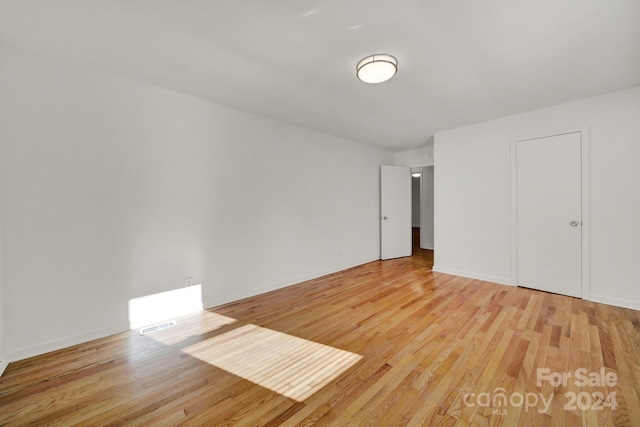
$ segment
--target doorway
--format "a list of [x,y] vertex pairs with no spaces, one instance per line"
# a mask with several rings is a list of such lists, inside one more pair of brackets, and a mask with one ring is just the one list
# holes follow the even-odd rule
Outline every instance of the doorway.
[[420,247],[421,225],[421,190],[422,172],[421,168],[411,168],[412,198],[412,245],[414,255]]
[[434,166],[411,167],[412,183],[412,223],[414,243],[414,249],[434,250]]
[[424,252],[428,251],[431,260],[430,269],[433,265],[434,231],[434,169],[433,165],[417,167],[406,167],[381,165],[381,259],[384,260],[409,256],[417,254],[425,256]]

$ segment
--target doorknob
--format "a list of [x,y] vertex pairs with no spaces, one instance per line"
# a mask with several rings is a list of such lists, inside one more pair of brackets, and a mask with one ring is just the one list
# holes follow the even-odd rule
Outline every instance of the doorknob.
[[580,224],[579,223],[578,221],[571,221],[570,224],[570,226],[575,227],[576,227]]
[[387,216],[383,216],[382,218],[383,220],[387,220],[389,218]]

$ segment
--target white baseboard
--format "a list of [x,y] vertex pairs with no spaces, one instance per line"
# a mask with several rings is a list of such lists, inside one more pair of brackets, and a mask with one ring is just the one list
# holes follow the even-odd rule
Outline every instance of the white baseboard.
[[466,271],[453,268],[436,266],[434,264],[433,271],[437,272],[471,278],[494,283],[503,285],[514,286],[511,278],[497,276],[493,276],[480,273]]
[[112,324],[108,327],[77,335],[71,335],[54,339],[33,345],[7,351],[5,362],[12,362],[43,354],[53,351],[112,335],[119,333],[124,332],[129,330],[129,323],[125,321]]
[[[493,276],[446,267],[440,267],[434,266],[432,271],[448,274],[465,277],[476,279],[499,284],[511,286],[515,286],[509,278]],[[585,300],[625,308],[636,310],[640,311],[640,301],[631,300],[595,294],[591,293],[589,296],[584,298]]]
[[[85,333],[56,338],[48,341],[20,348],[12,349],[8,349],[0,365],[0,373],[4,370],[9,363],[79,344],[85,343],[90,341],[130,330],[130,324],[126,321],[114,323],[104,328]],[[321,271],[266,286],[255,288],[207,301],[203,303],[204,308],[210,308],[288,286],[347,269],[370,262],[379,260],[379,254],[372,256],[353,262],[340,265]]]
[[0,378],[8,366],[8,362],[6,357],[0,356]]
[[636,301],[607,296],[600,295],[596,295],[591,293],[588,299],[590,301],[610,305],[625,308],[636,310],[640,311],[640,301]]
[[206,309],[215,307],[232,302],[251,297],[293,285],[351,268],[381,259],[379,255],[365,258],[358,261],[348,263],[340,265],[321,271],[273,284],[268,285],[245,290],[241,292],[205,301],[203,304]]

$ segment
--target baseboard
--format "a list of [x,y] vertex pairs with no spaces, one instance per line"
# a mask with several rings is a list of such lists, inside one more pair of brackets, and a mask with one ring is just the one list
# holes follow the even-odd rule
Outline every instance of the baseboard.
[[424,246],[420,246],[421,249],[434,250],[434,245],[432,244],[428,244],[423,247]]
[[493,276],[480,273],[466,271],[453,268],[436,266],[434,264],[433,271],[436,272],[471,278],[503,285],[514,286],[511,278],[502,277],[498,276]]
[[5,362],[12,362],[44,354],[53,351],[80,344],[119,333],[124,332],[129,330],[129,325],[127,321],[115,323],[105,328],[77,335],[69,335],[65,337],[58,338],[34,345],[7,351]]
[[0,378],[8,366],[7,358],[0,356]]
[[241,292],[232,294],[214,299],[210,300],[204,301],[203,306],[207,309],[254,296],[290,286],[331,274],[381,259],[379,255],[365,258],[358,261],[344,264],[328,269],[320,271],[277,283],[245,290]]
[[640,311],[640,301],[629,300],[607,296],[599,295],[595,295],[591,293],[588,299],[590,301],[610,305]]
[[[81,334],[62,337],[54,339],[34,345],[15,349],[8,350],[0,365],[0,373],[4,370],[9,363],[20,360],[44,354],[53,351],[80,344],[119,333],[125,332],[130,330],[129,323],[126,321],[114,323],[107,327]],[[211,308],[224,304],[278,289],[351,268],[380,259],[379,254],[372,256],[353,262],[340,265],[321,271],[266,286],[255,288],[207,301],[203,303],[204,308]]]
[[[510,278],[508,278],[493,276],[446,267],[440,267],[434,266],[432,271],[436,272],[471,278],[504,285],[514,286]],[[594,302],[640,311],[640,301],[631,300],[607,296],[599,295],[591,293],[589,297],[584,299]]]

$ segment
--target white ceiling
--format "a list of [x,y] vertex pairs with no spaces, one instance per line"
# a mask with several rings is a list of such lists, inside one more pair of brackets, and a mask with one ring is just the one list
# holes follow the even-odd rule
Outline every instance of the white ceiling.
[[[0,0],[0,43],[25,48],[163,87],[222,104],[370,145],[398,151],[422,146],[438,131],[612,91],[640,84],[640,0],[317,0]],[[377,85],[362,84],[355,76],[356,61],[372,53],[388,53],[398,57],[399,73],[389,82]]]

